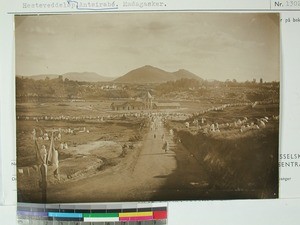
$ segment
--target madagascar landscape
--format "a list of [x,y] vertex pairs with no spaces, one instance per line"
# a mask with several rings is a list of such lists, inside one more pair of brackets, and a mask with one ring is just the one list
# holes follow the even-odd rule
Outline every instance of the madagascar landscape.
[[182,200],[278,198],[279,103],[279,81],[266,82],[262,79],[239,82],[235,79],[223,81],[202,79],[201,77],[183,69],[174,72],[170,72],[149,65],[132,70],[116,78],[108,78],[92,73],[73,73],[53,75],[26,76],[18,75],[16,79],[16,114],[18,182],[18,202],[43,202],[42,194],[40,166],[38,155],[43,144],[49,152],[53,146],[58,152],[59,175],[55,175],[52,163],[47,165],[47,177],[46,199],[48,203],[67,202],[101,202]]

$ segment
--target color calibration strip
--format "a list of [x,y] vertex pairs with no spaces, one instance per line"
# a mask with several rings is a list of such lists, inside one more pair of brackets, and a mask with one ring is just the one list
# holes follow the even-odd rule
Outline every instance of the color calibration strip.
[[123,222],[130,221],[138,221],[159,220],[163,220],[167,219],[167,212],[168,211],[165,210],[161,211],[157,211],[139,212],[119,213],[95,213],[83,214],[83,221],[88,222],[105,222],[110,221],[115,222],[119,221]]
[[118,208],[114,207],[114,205],[105,206],[101,205],[98,207],[93,205],[89,208],[86,204],[82,207],[79,205],[56,205],[56,207],[51,207],[51,205],[39,205],[37,204],[33,205],[24,203],[26,204],[18,204],[18,209],[17,214],[19,219],[29,218],[33,220],[61,221],[69,221],[96,222],[123,222],[124,225],[126,222],[155,221],[167,221],[167,209],[166,202],[164,207],[161,203],[159,206],[151,205],[147,207],[139,208],[127,208],[123,206]]

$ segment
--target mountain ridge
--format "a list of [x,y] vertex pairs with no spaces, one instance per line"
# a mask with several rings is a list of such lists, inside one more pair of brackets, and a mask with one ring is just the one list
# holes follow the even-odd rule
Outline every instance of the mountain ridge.
[[[116,78],[105,77],[93,72],[72,72],[61,74],[46,74],[27,76],[23,76],[36,80],[44,80],[48,77],[50,79],[57,79],[61,76],[65,79],[76,81],[85,82],[104,82],[125,83],[138,83],[142,84],[153,83],[163,83],[165,82],[179,80],[184,78],[189,79],[194,79],[198,80],[203,81],[203,79],[195,74],[189,71],[184,69],[180,69],[174,72],[168,72],[162,69],[150,65],[146,65],[132,70],[123,75]],[[18,75],[17,77],[23,77]]]
[[114,80],[114,82],[119,83],[163,83],[169,81],[173,81],[178,80],[183,78],[192,79],[203,80],[203,79],[196,75],[186,70],[182,69],[179,70],[174,72],[168,72],[159,68],[153,66],[147,65],[146,65],[130,71],[124,75]]

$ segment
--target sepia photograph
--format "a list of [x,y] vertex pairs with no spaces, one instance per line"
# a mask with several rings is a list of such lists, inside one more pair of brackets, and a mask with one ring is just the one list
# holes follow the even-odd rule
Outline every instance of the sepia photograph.
[[201,200],[258,199],[278,198],[279,186],[278,155],[279,149],[280,79],[280,19],[278,13],[224,13],[176,12],[113,13],[104,12],[94,14],[15,16],[15,67],[16,113],[17,188],[18,202],[43,203],[66,203]]

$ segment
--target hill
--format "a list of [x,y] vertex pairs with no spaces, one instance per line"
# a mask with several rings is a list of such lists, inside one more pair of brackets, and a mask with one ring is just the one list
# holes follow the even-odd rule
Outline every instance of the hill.
[[129,72],[123,76],[120,77],[115,80],[114,81],[118,83],[161,83],[175,79],[175,76],[171,73],[165,71],[155,67],[149,66],[148,65],[133,70]]
[[122,76],[114,80],[114,82],[121,83],[163,83],[168,81],[172,81],[179,80],[183,78],[192,79],[201,79],[201,78],[190,72],[186,70],[179,70],[173,73],[165,71],[161,69],[148,65],[141,67],[133,70]]

